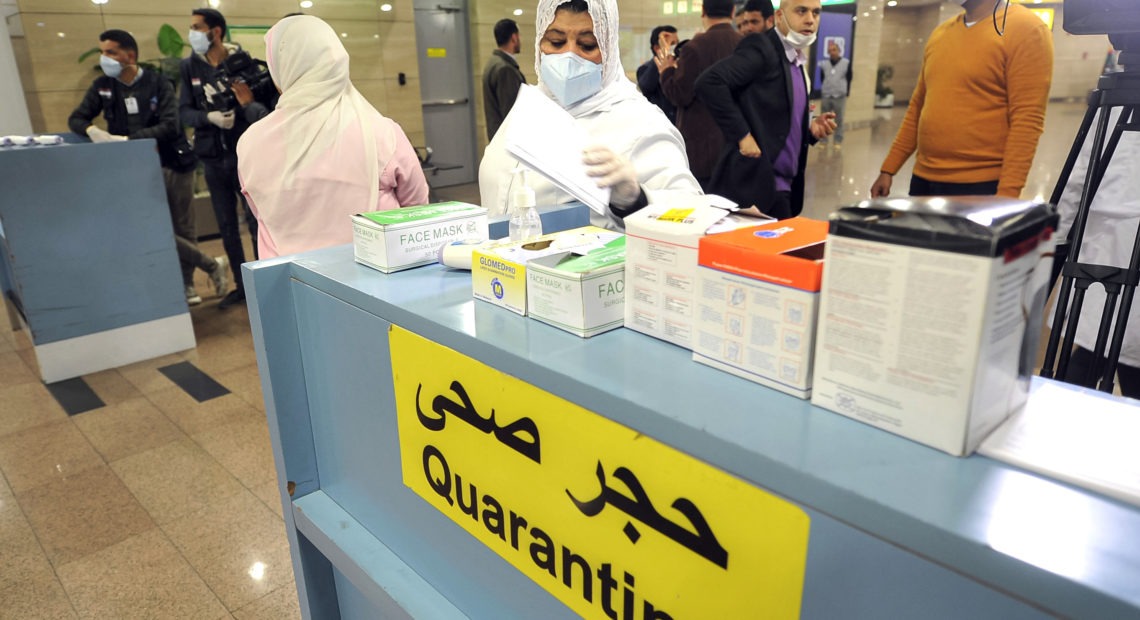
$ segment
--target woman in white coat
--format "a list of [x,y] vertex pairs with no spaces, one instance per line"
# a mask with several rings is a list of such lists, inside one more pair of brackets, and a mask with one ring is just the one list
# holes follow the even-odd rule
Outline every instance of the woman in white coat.
[[[610,204],[605,217],[591,212],[592,224],[622,230],[622,218],[646,205],[657,193],[674,191],[694,195],[703,193],[689,169],[682,137],[658,108],[647,101],[625,75],[618,47],[618,8],[615,0],[540,0],[537,8],[536,67],[541,91],[565,108],[589,136],[583,158],[588,173],[597,180],[599,186],[611,188]],[[517,160],[506,152],[506,140],[517,106],[510,112],[486,149],[479,173],[481,201],[491,214],[506,213]],[[539,205],[563,204],[576,200],[538,174],[526,176]]]
[[[1091,205],[1080,252],[1079,262],[1124,267],[1128,267],[1140,219],[1140,175],[1136,174],[1136,163],[1140,158],[1140,134],[1125,131]],[[1093,353],[1106,295],[1101,285],[1091,285],[1086,292],[1076,336],[1077,347],[1072,355],[1065,380],[1082,385],[1094,360]],[[1140,294],[1134,300],[1125,331],[1117,372],[1118,382],[1122,395],[1140,399]],[[1086,141],[1058,206],[1061,219],[1058,232],[1063,237],[1067,235],[1074,221],[1087,174],[1092,142],[1091,136]],[[1116,107],[1110,117],[1110,126],[1115,126],[1122,109]]]

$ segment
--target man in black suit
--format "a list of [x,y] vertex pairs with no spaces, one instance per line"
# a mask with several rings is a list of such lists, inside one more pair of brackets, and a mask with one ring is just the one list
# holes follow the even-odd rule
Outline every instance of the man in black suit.
[[810,90],[806,77],[807,53],[815,39],[821,8],[821,0],[784,0],[775,14],[777,27],[767,32],[745,36],[732,55],[705,71],[697,81],[697,91],[723,133],[726,141],[710,182],[709,191],[725,196],[743,206],[752,206],[777,219],[792,217],[802,212],[807,147],[835,131],[834,113],[826,113],[812,120],[809,115],[808,94]]
[[659,72],[654,60],[661,55],[672,55],[674,46],[678,43],[677,29],[670,25],[662,25],[654,28],[650,38],[653,57],[638,67],[636,74],[639,89],[649,101],[660,108],[672,123],[676,123],[676,109],[672,102],[665,96],[660,87]]

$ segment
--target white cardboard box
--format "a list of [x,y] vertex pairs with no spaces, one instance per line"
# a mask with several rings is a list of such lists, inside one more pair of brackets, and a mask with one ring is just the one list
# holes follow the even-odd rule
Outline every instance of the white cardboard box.
[[359,214],[352,216],[354,243],[354,255],[356,262],[389,273],[436,262],[438,249],[446,243],[469,238],[488,238],[487,209],[476,205],[458,202],[446,202],[435,204]]
[[986,435],[1024,402],[1029,378],[1035,363],[1054,244],[1052,233],[1058,219],[1049,205],[987,197],[877,200],[838,210],[832,217],[822,288],[812,403],[958,456],[971,454]]
[[651,204],[625,218],[627,239],[626,262],[626,296],[624,326],[690,350],[692,345],[699,239],[706,234],[757,225],[772,220],[731,214],[727,211],[707,204],[708,198],[703,196],[674,197],[668,202]]
[[506,240],[477,248],[472,255],[472,291],[474,297],[524,316],[527,316],[527,265],[529,261],[546,256],[565,253],[576,248],[599,247],[623,235],[617,232],[591,226],[577,228],[548,234],[527,242],[511,242]]
[[821,276],[823,248],[828,229],[827,222],[798,217],[755,227],[706,236],[700,240],[697,306],[693,360],[801,398],[810,398],[812,381],[812,362]]
[[583,337],[588,337],[621,327],[624,319],[624,288],[625,236],[621,236],[583,256],[568,252],[532,260],[528,263],[527,308],[530,317]]

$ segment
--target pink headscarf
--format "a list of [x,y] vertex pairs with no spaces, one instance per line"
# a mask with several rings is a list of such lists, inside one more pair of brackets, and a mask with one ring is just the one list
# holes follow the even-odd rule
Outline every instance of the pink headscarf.
[[319,210],[322,202],[336,202],[341,211],[362,212],[375,210],[380,192],[380,175],[396,151],[395,123],[387,122],[354,87],[349,78],[349,56],[338,36],[328,24],[313,16],[291,16],[280,21],[266,34],[267,60],[271,75],[282,94],[273,113],[251,126],[238,144],[238,158],[243,188],[255,206],[259,220],[267,224],[277,248],[287,254],[290,248],[312,246],[313,238],[333,214]]

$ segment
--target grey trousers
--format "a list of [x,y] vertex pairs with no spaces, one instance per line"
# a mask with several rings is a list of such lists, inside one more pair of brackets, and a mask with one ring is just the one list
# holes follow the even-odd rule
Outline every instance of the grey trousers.
[[821,108],[822,112],[833,112],[837,115],[835,120],[837,127],[833,137],[836,144],[840,144],[843,142],[844,128],[843,120],[846,97],[823,97]]
[[215,268],[216,261],[199,250],[196,243],[197,237],[193,216],[190,210],[193,194],[193,170],[179,173],[167,168],[163,168],[163,175],[170,213],[184,286],[191,286],[193,282],[193,272],[196,267],[208,272]]

